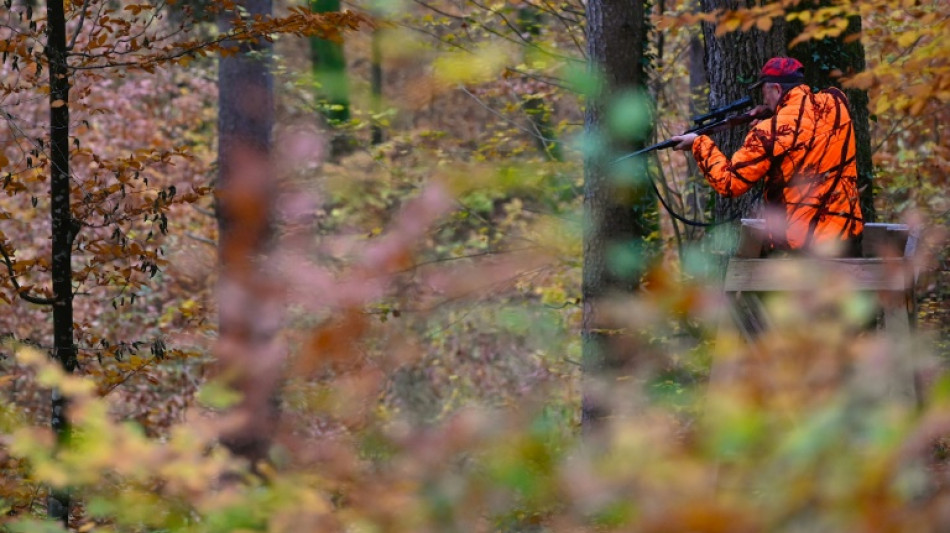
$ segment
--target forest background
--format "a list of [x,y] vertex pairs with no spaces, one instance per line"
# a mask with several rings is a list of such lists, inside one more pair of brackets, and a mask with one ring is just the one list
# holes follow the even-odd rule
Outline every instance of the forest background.
[[[4,531],[940,531],[950,523],[945,469],[949,384],[940,371],[950,351],[948,258],[940,244],[948,216],[946,133],[950,92],[947,7],[939,1],[681,3],[424,1],[361,3],[67,1],[60,6],[8,0],[0,12],[0,78],[3,289],[0,434]],[[651,175],[673,207],[693,219],[722,219],[739,208],[716,200],[684,156],[669,151],[605,172],[603,161],[688,129],[690,117],[736,98],[722,88],[752,81],[763,58],[741,52],[742,35],[760,52],[811,43],[847,51],[849,63],[838,65],[817,46],[803,60],[832,82],[866,95],[870,180],[864,190],[879,221],[908,223],[923,234],[914,336],[854,330],[876,313],[867,297],[827,286],[801,300],[778,300],[779,326],[754,349],[734,336],[716,336],[727,307],[721,295],[721,265],[736,243],[731,231],[701,231],[678,224],[660,210],[643,177]],[[910,406],[875,393],[886,356],[928,361],[924,403]],[[735,355],[766,361],[749,379],[718,391],[707,387],[712,359]]]

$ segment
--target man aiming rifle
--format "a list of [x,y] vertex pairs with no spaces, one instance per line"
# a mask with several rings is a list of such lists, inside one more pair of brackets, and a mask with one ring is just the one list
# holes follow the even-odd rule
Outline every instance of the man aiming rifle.
[[844,94],[834,87],[814,94],[805,83],[802,64],[793,58],[775,57],[766,62],[752,88],[761,88],[765,104],[755,108],[751,113],[764,119],[753,124],[743,144],[730,158],[726,157],[709,136],[693,133],[671,137],[675,150],[691,150],[699,168],[711,186],[722,196],[733,197],[746,193],[756,182],[764,178],[764,216],[771,250],[805,250],[828,255],[860,256],[863,221],[857,188],[856,149],[852,121]]

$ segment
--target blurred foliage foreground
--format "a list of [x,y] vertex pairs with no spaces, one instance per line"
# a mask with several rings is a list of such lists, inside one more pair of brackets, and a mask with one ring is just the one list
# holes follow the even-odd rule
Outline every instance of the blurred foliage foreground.
[[[497,123],[478,132],[490,137],[471,158],[471,147],[439,132],[399,132],[381,146],[334,163],[305,165],[283,185],[277,241],[266,262],[283,313],[276,319],[256,308],[245,311],[281,323],[282,380],[273,395],[277,415],[268,462],[252,466],[228,453],[219,438],[240,423],[239,398],[220,381],[207,380],[214,307],[201,258],[214,265],[207,196],[170,218],[168,278],[179,286],[166,301],[148,287],[143,311],[92,299],[80,330],[129,329],[121,338],[144,338],[140,330],[182,330],[151,359],[120,351],[98,360],[87,347],[80,375],[66,375],[32,344],[8,341],[0,361],[0,532],[61,532],[65,526],[43,520],[49,490],[68,490],[74,503],[69,530],[110,532],[361,532],[548,531],[737,532],[949,531],[950,513],[944,470],[950,447],[950,382],[931,361],[947,357],[946,335],[935,343],[924,329],[909,335],[875,329],[874,295],[849,293],[845,284],[815,281],[821,292],[766,299],[772,327],[751,342],[722,327],[730,307],[706,274],[717,259],[701,247],[684,246],[681,268],[666,263],[647,273],[638,296],[600,301],[602,325],[632,357],[615,375],[582,375],[580,368],[581,169],[579,163],[509,163],[527,149]],[[915,23],[941,37],[933,18],[900,17],[913,7],[906,1],[902,9],[881,9],[868,41],[879,48],[901,45],[873,88],[882,125],[896,124],[876,157],[881,171],[882,212],[900,212],[922,202],[943,211],[946,151],[939,141],[945,105],[905,128],[885,111],[916,107],[914,99],[889,99],[908,71],[937,76],[913,61],[894,25]],[[215,157],[203,132],[211,127],[214,92],[200,75],[166,75],[147,93],[175,95],[179,121],[160,120],[198,147],[181,174],[194,176]],[[71,441],[62,444],[43,426],[52,389],[70,398]],[[132,121],[123,109],[115,129],[94,130],[102,146],[141,136],[118,128],[131,124],[152,131],[150,117]],[[609,407],[609,416],[590,426],[579,422],[584,394]],[[148,177],[185,190],[168,167]],[[291,131],[297,142],[277,144],[314,154],[303,133]],[[10,315],[33,327],[47,319],[20,310]],[[947,294],[937,294],[921,311],[935,316]],[[19,216],[26,234],[46,237],[26,215]],[[640,259],[620,252],[617,268],[629,268]],[[164,108],[129,100],[136,113]],[[453,112],[446,120],[480,125]],[[211,243],[204,258],[193,249]],[[16,339],[40,338],[28,329]]]
[[[463,347],[497,396],[421,417],[408,398],[403,366],[417,349],[403,325],[388,329],[399,317],[369,322],[364,314],[343,315],[302,343],[284,383],[282,421],[269,462],[252,470],[216,442],[233,421],[234,395],[212,380],[197,394],[200,401],[161,437],[149,438],[139,424],[110,417],[114,399],[99,394],[91,378],[65,375],[47,356],[26,345],[7,347],[25,373],[3,377],[3,386],[56,388],[70,398],[73,439],[58,447],[50,431],[27,423],[31,416],[8,402],[0,410],[5,532],[63,532],[61,525],[39,520],[48,487],[68,489],[77,501],[74,527],[81,531],[220,532],[251,531],[695,531],[945,531],[950,524],[950,505],[942,467],[946,448],[940,437],[950,432],[950,380],[935,374],[924,380],[928,394],[924,407],[900,390],[910,361],[926,361],[929,342],[866,327],[876,312],[869,297],[839,289],[766,300],[773,327],[750,343],[719,327],[726,308],[721,295],[704,283],[679,282],[679,273],[652,272],[642,296],[602,303],[612,324],[641,360],[633,377],[591,378],[584,388],[611,405],[611,415],[598,423],[580,428],[578,375],[548,353],[534,371],[548,374],[518,385],[492,376],[525,372],[508,361]],[[571,336],[544,321],[544,304],[509,305],[488,312],[498,335]],[[446,371],[448,381],[479,380],[474,369]],[[498,272],[456,271],[460,280],[498,276]],[[422,335],[450,337],[449,332],[424,331]],[[427,365],[436,380],[439,362]],[[712,380],[704,379],[716,359]]]

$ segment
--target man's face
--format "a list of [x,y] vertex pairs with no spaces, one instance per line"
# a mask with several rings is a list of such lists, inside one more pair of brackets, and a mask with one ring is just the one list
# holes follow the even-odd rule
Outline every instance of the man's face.
[[781,85],[774,83],[764,83],[762,87],[764,103],[773,111],[775,111],[778,103],[782,95],[782,90]]

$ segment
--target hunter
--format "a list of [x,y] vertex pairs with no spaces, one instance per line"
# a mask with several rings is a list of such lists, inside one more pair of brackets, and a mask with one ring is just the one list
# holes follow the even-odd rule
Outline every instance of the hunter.
[[793,58],[777,57],[767,60],[751,89],[761,88],[764,104],[756,107],[752,113],[764,119],[754,123],[742,146],[728,159],[709,136],[690,133],[673,137],[676,150],[691,150],[699,168],[711,186],[722,196],[731,197],[742,195],[761,179],[765,178],[763,212],[771,251],[803,250],[825,255],[860,256],[863,222],[857,186],[856,153],[855,137],[846,97],[840,90],[833,88],[815,93],[805,84],[802,64]]

